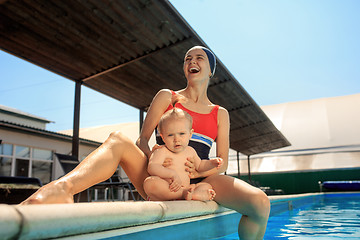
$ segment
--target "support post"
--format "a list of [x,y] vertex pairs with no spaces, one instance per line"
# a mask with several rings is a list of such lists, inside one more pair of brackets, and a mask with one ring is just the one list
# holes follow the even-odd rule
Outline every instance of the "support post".
[[239,151],[237,151],[237,161],[238,175],[239,180],[240,178],[240,162]]
[[73,132],[72,147],[72,156],[77,157],[75,158],[79,159],[79,137],[80,117],[80,110],[81,92],[81,88],[82,82],[80,81],[76,81],[75,88],[75,93],[74,112]]
[[144,119],[144,110],[142,109],[140,109],[139,116],[139,134],[141,131]]
[[250,155],[247,156],[248,166],[248,180],[250,184],[251,182],[251,176],[250,161]]

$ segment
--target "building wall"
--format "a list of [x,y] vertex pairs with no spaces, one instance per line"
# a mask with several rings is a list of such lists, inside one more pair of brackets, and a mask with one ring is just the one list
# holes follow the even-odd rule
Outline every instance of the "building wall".
[[[44,136],[38,136],[22,133],[0,129],[0,138],[5,142],[15,143],[20,145],[36,147],[41,148],[52,149],[57,153],[66,154],[70,154],[72,147],[72,142],[69,140],[62,140]],[[81,144],[79,147],[79,157],[81,161],[83,159],[91,152],[98,147],[96,146],[92,146]]]
[[[44,135],[35,135],[27,133],[19,132],[11,130],[0,129],[0,139],[2,139],[2,144],[12,144],[17,146],[21,146],[52,151],[54,153],[69,154],[71,153],[72,146],[72,142],[69,140],[57,138],[52,137]],[[51,181],[55,179],[65,174],[64,173],[60,164],[56,159],[55,155],[53,153],[52,161],[53,166],[52,167]],[[98,147],[98,145],[80,144],[79,149],[79,160],[83,159],[94,150]],[[15,164],[14,161],[13,159],[13,164]]]
[[[282,189],[285,194],[293,194],[319,191],[319,181],[341,181],[360,180],[360,150],[356,147],[349,147],[347,148],[338,148],[336,152],[307,151],[306,153],[280,156],[275,153],[266,155],[259,157],[254,156],[250,157],[250,176],[252,184],[257,186],[268,187],[272,189]],[[249,181],[249,171],[247,158],[241,157],[240,164],[240,179]],[[227,173],[238,178],[238,169],[237,162],[232,155]]]
[[[305,154],[297,155],[283,155],[271,154],[263,156],[250,156],[250,172],[262,174],[263,173],[283,172],[294,171],[323,170],[327,169],[360,168],[360,149],[354,149],[352,150],[333,152],[309,152]],[[238,171],[236,156],[232,155],[229,162],[228,173],[231,174],[236,174]],[[247,158],[242,156],[240,159],[240,174],[247,174],[248,170],[248,163]]]
[[[320,190],[319,182],[330,181],[343,181],[360,180],[360,168],[343,169],[337,168],[339,169],[328,169],[312,171],[302,171],[284,172],[262,173],[254,173],[251,175],[251,179],[254,184],[258,186],[266,187],[270,187],[272,189],[282,189],[285,194],[293,194],[313,192],[319,192]],[[240,176],[240,180],[248,181],[249,179],[248,175],[245,173]]]

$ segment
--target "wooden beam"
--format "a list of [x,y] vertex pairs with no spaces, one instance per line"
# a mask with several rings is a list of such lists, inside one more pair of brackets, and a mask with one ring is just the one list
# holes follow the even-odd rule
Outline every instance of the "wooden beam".
[[189,38],[185,38],[167,46],[162,47],[151,51],[149,51],[140,56],[136,58],[131,59],[116,66],[112,67],[108,69],[85,78],[80,81],[85,82],[91,79],[95,78],[113,71],[123,67],[127,65],[143,59],[148,57],[154,54],[156,54],[163,50],[164,50],[177,45],[178,44],[182,43],[190,39],[192,37],[187,37]]

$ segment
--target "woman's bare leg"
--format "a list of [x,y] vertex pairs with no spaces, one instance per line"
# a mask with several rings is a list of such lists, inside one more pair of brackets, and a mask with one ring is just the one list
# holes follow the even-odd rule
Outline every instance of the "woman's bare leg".
[[215,201],[224,206],[233,209],[242,214],[242,217],[240,221],[238,230],[240,239],[263,239],[266,229],[266,227],[270,211],[270,202],[265,193],[259,189],[252,186],[241,180],[224,175],[214,175],[205,179],[204,181],[210,183],[216,193]]
[[120,164],[140,194],[146,199],[146,195],[143,189],[143,181],[149,176],[146,170],[147,166],[147,159],[144,153],[129,139],[119,132],[114,132],[109,137],[100,147],[95,150],[86,158],[73,170],[65,176],[42,187],[21,204],[46,203],[64,203],[73,202],[73,195],[109,178],[113,175],[116,170],[118,165]]

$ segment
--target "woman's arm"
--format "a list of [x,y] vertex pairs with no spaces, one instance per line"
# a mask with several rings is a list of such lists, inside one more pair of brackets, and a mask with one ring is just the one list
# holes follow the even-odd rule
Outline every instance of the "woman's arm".
[[148,159],[150,158],[151,152],[148,144],[149,140],[155,129],[162,115],[172,101],[172,94],[170,90],[164,89],[158,92],[153,99],[148,111],[142,127],[140,135],[135,144],[147,155]]
[[228,166],[229,141],[229,134],[230,124],[229,115],[226,109],[222,107],[220,107],[218,113],[218,132],[216,142],[216,149],[217,157],[221,158],[223,159],[223,163],[221,167],[217,169],[218,168],[214,168],[210,170],[194,173],[194,177],[206,177],[215,174],[219,174],[225,172]]
[[219,108],[218,117],[218,133],[216,141],[216,149],[217,157],[219,157],[223,159],[223,165],[218,169],[220,174],[221,173],[227,170],[228,165],[229,145],[230,120],[228,112],[225,108],[221,107]]

